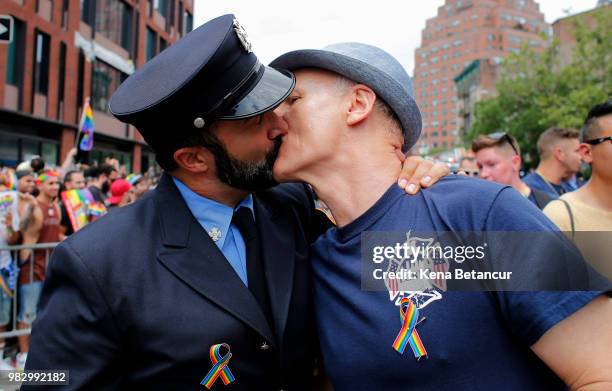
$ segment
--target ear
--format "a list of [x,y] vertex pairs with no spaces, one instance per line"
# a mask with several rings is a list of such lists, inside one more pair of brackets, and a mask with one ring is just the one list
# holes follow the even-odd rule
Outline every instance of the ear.
[[562,161],[564,160],[564,156],[565,154],[563,149],[561,145],[560,146],[559,143],[557,145],[553,147],[553,153],[555,157],[558,161]]
[[351,88],[349,95],[350,97],[350,104],[347,117],[347,125],[357,125],[369,117],[373,110],[376,99],[376,95],[372,89],[362,84],[357,84]]
[[175,161],[179,167],[193,173],[200,173],[208,171],[212,157],[211,153],[203,147],[184,147],[175,151],[173,156]]
[[513,157],[512,155],[511,161],[513,168],[518,172],[520,171],[522,163],[522,160],[520,156],[516,155],[514,155]]
[[579,147],[579,152],[581,156],[582,160],[588,164],[592,164],[593,159],[591,145],[585,143],[581,143]]

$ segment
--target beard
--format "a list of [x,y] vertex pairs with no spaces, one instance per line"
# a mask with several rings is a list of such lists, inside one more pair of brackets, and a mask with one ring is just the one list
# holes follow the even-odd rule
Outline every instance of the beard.
[[264,190],[279,184],[273,179],[272,169],[279,152],[282,142],[280,139],[275,139],[273,148],[267,153],[263,160],[255,162],[239,160],[230,155],[226,148],[221,142],[217,140],[215,148],[209,148],[215,159],[218,179],[223,182],[233,187],[253,192]]

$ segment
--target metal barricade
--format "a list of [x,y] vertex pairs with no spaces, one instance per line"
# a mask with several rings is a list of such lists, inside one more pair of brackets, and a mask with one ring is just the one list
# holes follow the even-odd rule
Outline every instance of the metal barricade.
[[[31,323],[29,328],[18,329],[17,324],[20,297],[19,292],[20,285],[30,284],[37,281],[44,281],[44,276],[41,272],[46,270],[52,251],[60,243],[39,243],[41,244],[19,245],[0,245],[0,259],[5,257],[7,253],[10,254],[10,265],[1,269],[3,282],[0,282],[2,291],[2,300],[6,300],[7,296],[10,297],[11,303],[10,323],[4,327],[5,331],[0,331],[0,339],[8,338],[23,335],[27,335],[31,333]],[[36,305],[36,312],[38,309]]]

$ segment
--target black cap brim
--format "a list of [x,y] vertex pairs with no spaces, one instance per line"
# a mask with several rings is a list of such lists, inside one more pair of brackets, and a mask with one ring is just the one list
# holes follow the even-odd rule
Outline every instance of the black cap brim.
[[233,120],[253,117],[274,109],[282,103],[289,95],[293,90],[295,86],[295,77],[291,72],[283,70],[280,71],[273,68],[262,65],[263,71],[261,78],[252,90],[236,104],[232,107],[224,112],[219,118],[225,120]]

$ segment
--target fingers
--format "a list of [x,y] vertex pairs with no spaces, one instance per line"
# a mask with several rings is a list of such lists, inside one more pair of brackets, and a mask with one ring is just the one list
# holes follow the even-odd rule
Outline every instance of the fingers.
[[426,182],[431,180],[429,173],[434,164],[431,160],[422,159],[419,163],[411,177],[407,178],[407,186],[403,189],[409,194],[416,194],[420,190],[421,186],[421,181],[426,177],[430,177],[424,181]]
[[429,187],[438,181],[445,176],[450,174],[450,168],[445,164],[441,162],[436,162],[433,166],[429,171],[429,172],[424,175],[420,182],[421,187],[425,188]]
[[408,156],[405,160],[403,164],[402,171],[398,180],[398,186],[403,189],[406,189],[416,170],[418,165],[425,160],[419,156]]

